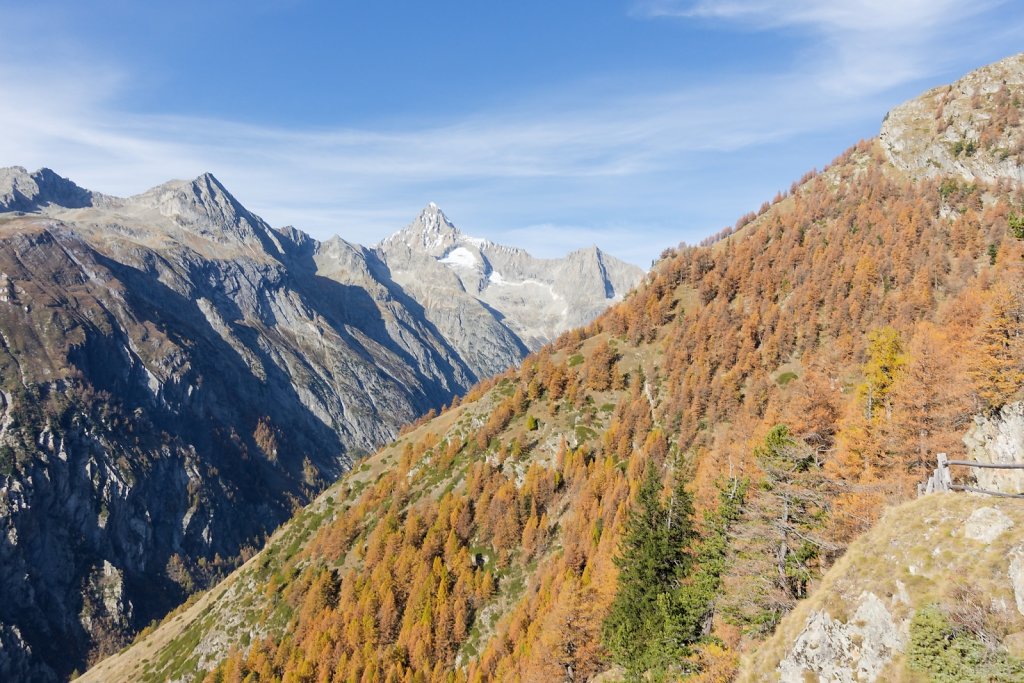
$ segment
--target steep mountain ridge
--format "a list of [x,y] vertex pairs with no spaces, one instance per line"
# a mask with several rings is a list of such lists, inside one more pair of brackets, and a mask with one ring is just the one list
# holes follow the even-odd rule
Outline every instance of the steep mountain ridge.
[[[480,385],[456,405],[370,457],[280,530],[261,553],[211,592],[87,674],[82,680],[231,680],[540,681],[619,680],[623,674],[601,633],[618,590],[624,534],[650,471],[666,486],[685,476],[700,520],[686,554],[691,569],[676,592],[661,593],[644,617],[664,627],[633,641],[636,651],[662,647],[673,659],[647,659],[671,677],[721,682],[737,675],[740,653],[755,648],[780,625],[788,634],[804,622],[784,616],[830,579],[822,576],[890,504],[905,503],[933,465],[936,452],[964,455],[963,435],[972,422],[999,435],[986,421],[1020,399],[1024,382],[1023,192],[1013,169],[990,185],[951,168],[941,177],[921,177],[888,160],[885,144],[874,140],[860,143],[770,205],[743,228],[709,246],[671,250],[637,290],[585,328],[568,332],[495,381]],[[889,592],[819,624],[840,622],[854,648],[865,641],[856,617],[878,615]],[[938,498],[895,509],[917,511],[943,505]],[[875,574],[901,578],[885,555]],[[881,629],[870,643],[890,647],[892,631]],[[942,553],[929,560],[928,572],[942,572]],[[976,501],[957,497],[953,506],[974,506]],[[1009,101],[1024,93],[1013,85]]]
[[1021,91],[1024,86],[1024,52],[983,67],[946,86],[938,87],[891,110],[883,123],[880,140],[889,161],[899,168],[916,176],[937,177],[950,175],[990,183],[1005,180],[1016,182],[1024,181],[1024,131],[1020,127]]
[[404,424],[453,400],[479,379],[517,363],[527,348],[489,312],[495,335],[478,334],[481,360],[467,357],[429,318],[429,307],[393,281],[378,252],[336,239],[321,243],[294,229],[275,230],[246,208],[210,173],[189,181],[173,181],[125,199],[91,193],[45,169],[31,174],[15,167],[0,173],[0,525],[0,588],[0,676],[44,680],[63,677],[96,656],[117,650],[131,634],[247,555],[267,533],[359,458],[395,437]]
[[0,208],[5,211],[32,212],[51,205],[70,208],[90,206],[101,198],[94,193],[84,189],[46,168],[30,173],[25,168],[16,166],[0,169]]
[[[590,321],[610,302],[618,301],[637,283],[635,268],[593,247],[572,252],[562,259],[539,259],[518,248],[507,247],[462,234],[435,204],[429,204],[412,224],[381,242],[376,249],[395,280],[419,299],[432,302],[439,308],[447,301],[457,310],[436,316],[439,327],[457,343],[466,340],[468,353],[472,356],[473,337],[480,333],[475,325],[458,325],[462,317],[477,320],[493,317],[518,340],[518,346],[534,351],[561,333]],[[510,345],[505,352],[513,355],[517,351]]]

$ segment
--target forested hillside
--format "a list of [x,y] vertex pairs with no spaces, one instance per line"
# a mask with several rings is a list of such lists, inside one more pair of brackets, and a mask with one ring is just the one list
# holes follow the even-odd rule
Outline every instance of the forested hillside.
[[[560,259],[535,259],[523,251],[463,236],[436,206],[428,206],[386,249],[357,246],[337,237],[322,243],[293,228],[275,229],[246,209],[209,173],[188,182],[175,180],[128,199],[100,195],[46,169],[32,173],[15,166],[0,173],[0,679],[56,681],[126,646],[140,629],[223,577],[257,550],[267,535],[364,456],[396,437],[403,424],[441,408],[481,379],[517,364],[528,352],[580,320],[590,320],[642,278],[642,271],[592,247]],[[444,258],[462,248],[475,266],[457,274]],[[490,276],[495,280],[487,295],[461,281]],[[415,291],[396,280],[431,283]],[[432,243],[430,253],[406,246]]]
[[[1024,194],[1014,179],[970,180],[954,169],[927,179],[895,167],[878,141],[860,142],[820,173],[813,173],[707,245],[668,250],[639,289],[586,328],[565,335],[498,379],[484,384],[435,420],[423,422],[340,481],[270,541],[266,549],[204,598],[86,676],[85,680],[136,679],[231,681],[392,681],[585,680],[601,672],[634,679],[646,671],[716,682],[734,676],[741,650],[765,637],[888,505],[909,499],[939,450],[956,457],[972,415],[994,411],[1020,395],[1024,375]],[[1020,109],[1020,83],[980,93],[976,114],[1007,100]],[[1002,154],[999,135],[977,154]]]

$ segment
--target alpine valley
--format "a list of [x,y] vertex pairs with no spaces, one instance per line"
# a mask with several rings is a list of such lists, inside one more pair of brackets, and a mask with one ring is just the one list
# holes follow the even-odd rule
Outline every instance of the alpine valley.
[[450,403],[479,381],[505,370],[567,329],[586,323],[639,282],[644,272],[590,247],[558,260],[535,259],[525,252],[462,235],[433,203],[402,231],[371,249],[334,238],[322,243],[293,228],[273,229],[245,208],[209,173],[188,182],[174,181],[125,199],[90,192],[47,169],[31,173],[16,167],[0,170],[0,556],[0,680],[61,680],[127,645],[137,631],[254,554],[268,534],[366,455],[394,439],[403,426]]
[[[731,681],[1024,681],[1024,520],[1018,500],[955,492],[916,496],[940,454],[983,462],[1024,464],[1024,54],[980,69],[890,111],[877,139],[862,141],[705,244],[668,250],[637,289],[588,324],[570,331],[364,459],[278,530],[240,568],[83,675],[82,681]],[[193,574],[168,559],[183,542],[208,551],[253,537],[350,462],[344,455],[387,439],[400,421],[438,404],[568,323],[557,279],[531,270],[526,256],[460,237],[434,209],[373,251],[268,230],[205,178],[120,203],[54,184],[51,196],[82,207],[7,219],[4,318],[7,464],[5,582],[65,588],[28,592],[4,614],[6,668],[57,660],[47,645],[59,628],[94,634],[100,622],[115,630],[142,604],[170,605]],[[557,267],[590,290],[593,311],[636,279],[598,252],[582,252]],[[1020,471],[954,470],[955,482],[1012,495],[1024,492]],[[71,540],[70,527],[89,547],[41,578],[42,555]],[[472,318],[494,326],[486,345],[463,335]],[[473,294],[441,310],[436,288]],[[132,588],[147,568],[161,587]],[[197,215],[219,215],[216,231],[196,225]],[[540,306],[519,303],[528,292],[543,298]]]

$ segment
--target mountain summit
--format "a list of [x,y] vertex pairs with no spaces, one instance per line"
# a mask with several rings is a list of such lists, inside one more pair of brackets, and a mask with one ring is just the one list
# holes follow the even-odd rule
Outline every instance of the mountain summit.
[[60,176],[48,168],[42,168],[30,174],[24,167],[15,166],[0,169],[0,211],[12,211],[33,212],[52,205],[67,208],[78,208],[91,206],[96,195],[80,187],[73,182]]
[[436,203],[430,202],[409,225],[384,240],[382,244],[400,242],[407,245],[411,249],[415,249],[424,253],[435,255],[442,253],[459,239],[461,235],[458,229],[448,218]]
[[520,345],[533,351],[559,334],[589,321],[611,303],[620,300],[642,277],[642,270],[593,248],[574,252],[560,259],[535,258],[522,249],[499,245],[484,239],[463,234],[435,203],[430,203],[409,226],[381,242],[376,250],[396,281],[417,294],[418,299],[432,302],[438,309],[434,321],[448,337],[459,340],[468,355],[475,356],[479,367],[493,366],[495,362],[477,354],[483,347],[473,339],[479,333],[478,322],[467,324],[470,320],[483,321],[486,328],[491,311],[499,312],[503,325],[513,332]]
[[[472,246],[436,207],[429,207],[408,227],[420,240],[403,255],[333,239],[321,243],[293,228],[276,230],[243,206],[213,174],[172,181],[125,199],[89,192],[51,170],[0,169],[0,515],[0,680],[56,680],[125,645],[133,634],[249,555],[267,534],[359,459],[397,436],[403,426],[461,396],[476,382],[508,369],[567,325],[560,311],[539,314],[516,303],[492,302],[462,284],[446,257],[455,244]],[[643,276],[631,265],[622,272],[613,296],[598,288],[576,314],[594,316]]]

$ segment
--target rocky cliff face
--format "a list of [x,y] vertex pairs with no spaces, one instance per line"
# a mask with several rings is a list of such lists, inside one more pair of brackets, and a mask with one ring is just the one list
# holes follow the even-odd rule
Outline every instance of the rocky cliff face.
[[[1017,402],[1003,407],[997,415],[980,415],[975,417],[975,424],[963,438],[970,459],[981,462],[1024,465],[1024,402]],[[1024,470],[1007,470],[974,468],[973,473],[979,488],[1005,493],[1016,494],[1024,493]]]
[[[222,573],[317,491],[420,414],[443,405],[480,378],[520,361],[528,346],[506,322],[515,317],[463,299],[479,324],[457,309],[445,325],[446,294],[433,301],[394,279],[383,253],[336,239],[320,243],[293,229],[275,230],[245,208],[209,173],[189,182],[174,181],[125,200],[92,193],[47,170],[30,174],[17,168],[0,171],[0,595],[0,680],[56,680],[121,647],[134,632]],[[472,344],[459,336],[472,328]]]
[[995,182],[1001,179],[1024,182],[1024,129],[1021,125],[1020,110],[1024,95],[1024,54],[1019,54],[981,68],[950,85],[932,89],[919,97],[897,106],[887,114],[880,136],[880,141],[889,159],[895,166],[916,176],[929,177],[960,176],[969,180]]

